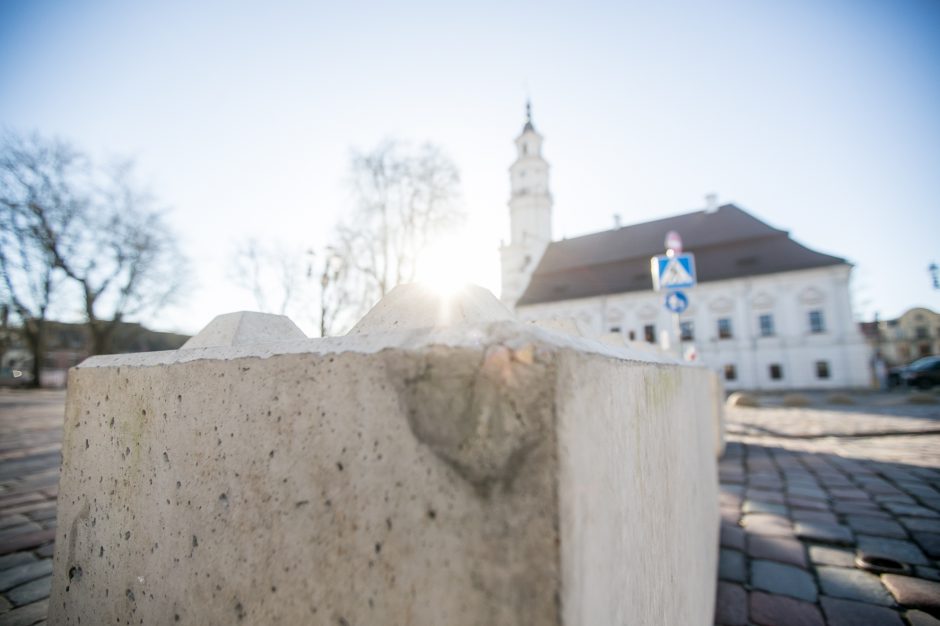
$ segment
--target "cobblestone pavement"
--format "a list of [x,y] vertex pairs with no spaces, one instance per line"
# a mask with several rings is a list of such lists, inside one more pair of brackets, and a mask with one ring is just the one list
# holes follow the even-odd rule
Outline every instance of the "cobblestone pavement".
[[54,391],[31,392],[0,390],[0,626],[25,626],[44,622],[47,612],[52,570],[52,552],[56,521],[56,502],[61,450],[64,392]]
[[[722,519],[719,580],[715,623],[725,626],[751,625],[940,626],[940,406],[909,406],[880,399],[872,408],[827,407],[817,398],[813,408],[728,408],[728,446],[720,465]],[[858,560],[873,557],[867,568]]]
[[[871,409],[857,407],[728,409],[728,449],[720,463],[722,530],[716,625],[881,625],[940,626],[940,416],[940,406],[907,406],[877,401]],[[47,613],[62,431],[64,392],[0,391],[0,626],[42,624]],[[900,566],[901,574],[861,569],[854,561],[859,554],[886,557]]]

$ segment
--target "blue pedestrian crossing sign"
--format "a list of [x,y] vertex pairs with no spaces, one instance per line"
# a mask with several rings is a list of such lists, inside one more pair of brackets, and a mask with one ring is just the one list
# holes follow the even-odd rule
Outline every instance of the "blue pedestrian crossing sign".
[[676,290],[668,292],[665,298],[665,307],[671,312],[677,314],[681,314],[688,308],[689,300],[687,296],[681,291]]
[[694,255],[690,253],[681,253],[673,256],[663,255],[654,256],[651,260],[651,264],[654,286],[655,290],[670,289],[684,289],[694,287],[696,283],[696,277]]

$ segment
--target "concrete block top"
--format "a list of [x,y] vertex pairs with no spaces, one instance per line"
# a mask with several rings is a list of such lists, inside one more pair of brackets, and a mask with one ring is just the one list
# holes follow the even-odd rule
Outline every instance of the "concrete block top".
[[307,339],[306,335],[286,316],[254,312],[241,311],[217,316],[201,331],[186,342],[181,349],[247,345],[280,341],[293,341]]
[[91,357],[76,367],[147,367],[202,360],[227,360],[250,357],[267,358],[275,355],[304,353],[325,354],[348,352],[370,354],[389,348],[418,349],[435,346],[484,348],[498,343],[515,349],[526,345],[536,345],[543,349],[571,349],[583,352],[600,354],[624,360],[669,364],[680,364],[669,355],[641,350],[626,344],[617,344],[572,331],[573,326],[562,324],[530,324],[521,322],[485,288],[469,286],[452,295],[440,294],[422,285],[410,284],[396,287],[381,301],[345,336],[309,339],[288,317],[252,312],[237,312],[218,316],[179,350]]

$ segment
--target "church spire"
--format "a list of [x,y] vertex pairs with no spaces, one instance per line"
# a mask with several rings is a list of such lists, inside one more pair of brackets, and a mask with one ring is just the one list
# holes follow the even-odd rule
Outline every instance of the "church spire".
[[530,131],[534,131],[534,127],[532,122],[531,107],[531,102],[528,98],[526,101],[526,123],[524,127],[523,132]]

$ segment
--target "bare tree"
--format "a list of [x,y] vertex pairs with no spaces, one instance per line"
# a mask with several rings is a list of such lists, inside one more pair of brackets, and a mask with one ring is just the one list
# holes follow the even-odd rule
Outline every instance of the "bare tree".
[[[301,250],[282,243],[266,245],[254,238],[239,243],[233,254],[229,278],[242,289],[252,294],[258,311],[288,315],[297,322],[308,321],[319,326],[320,337],[334,334],[348,308],[348,294],[344,288],[347,266],[330,245],[320,254],[312,248]],[[315,293],[318,282],[319,294]]]
[[315,252],[312,248],[302,249],[278,242],[266,245],[254,237],[238,244],[233,254],[229,278],[237,285],[252,294],[258,311],[286,315],[294,315],[311,306],[315,269],[314,270]]
[[84,192],[89,182],[87,159],[65,143],[55,140],[45,140],[37,135],[21,137],[10,134],[4,137],[0,155],[0,274],[2,278],[2,296],[33,356],[32,384],[39,386],[47,318],[56,295],[60,295],[64,276],[50,242],[70,237],[86,208]]
[[[4,182],[0,195],[6,211],[3,227],[5,242],[16,243],[17,260],[5,262],[4,279],[6,290],[17,295],[20,306],[9,296],[26,328],[28,319],[43,320],[56,278],[64,276],[78,294],[77,307],[85,317],[94,354],[108,352],[111,335],[119,324],[129,317],[156,312],[173,299],[186,279],[185,262],[153,196],[141,189],[133,179],[130,163],[108,168],[96,168],[87,157],[62,142],[46,140],[34,135],[30,140],[9,139],[3,151]],[[32,307],[24,303],[23,293],[31,293]],[[41,357],[41,345],[36,345],[36,361]]]
[[335,253],[341,260],[345,270],[342,283],[344,295],[359,315],[396,285],[414,281],[418,257],[436,235],[460,222],[464,216],[457,204],[459,177],[458,169],[437,145],[425,144],[416,149],[388,140],[369,153],[353,152],[350,168],[350,180],[356,206],[353,216],[338,226]]
[[109,353],[111,337],[118,325],[127,318],[157,312],[178,297],[187,281],[186,263],[176,244],[176,239],[163,218],[163,211],[151,194],[142,190],[133,180],[131,163],[123,163],[104,172],[90,204],[94,210],[87,213],[82,227],[73,239],[54,249],[59,268],[80,287],[84,314],[92,342],[92,354]]

